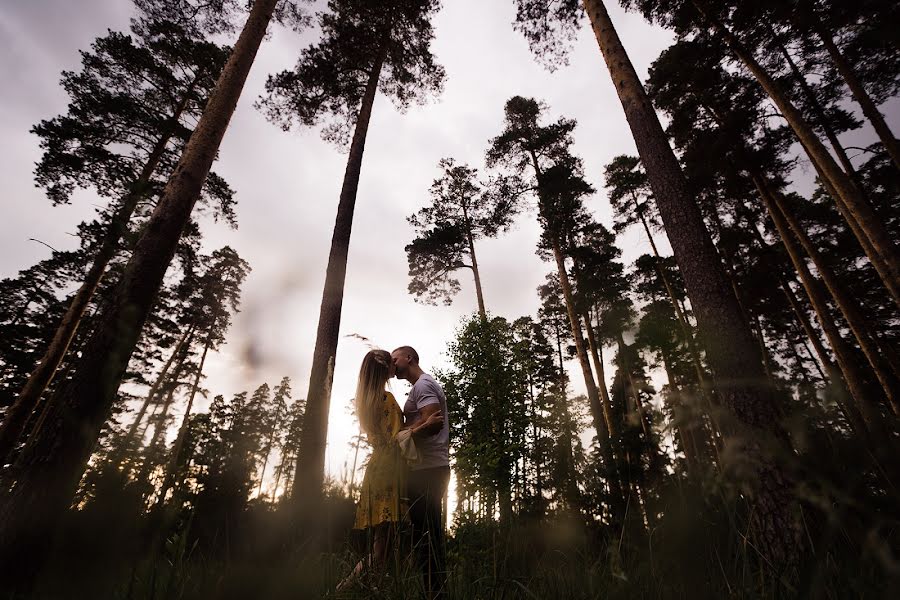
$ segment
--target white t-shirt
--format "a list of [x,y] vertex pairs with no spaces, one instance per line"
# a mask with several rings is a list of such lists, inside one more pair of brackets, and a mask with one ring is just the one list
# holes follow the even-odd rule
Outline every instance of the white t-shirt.
[[416,448],[423,460],[410,469],[415,470],[447,466],[449,465],[449,423],[445,395],[439,384],[429,374],[422,374],[417,380],[410,391],[403,410],[405,425],[410,426],[415,425],[421,418],[420,411],[423,407],[433,404],[439,404],[443,417],[443,426],[439,432],[431,436],[416,438]]

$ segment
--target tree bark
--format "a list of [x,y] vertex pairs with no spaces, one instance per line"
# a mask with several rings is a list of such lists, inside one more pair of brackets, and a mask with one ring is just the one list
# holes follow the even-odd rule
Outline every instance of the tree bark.
[[345,172],[327,267],[308,390],[305,420],[300,440],[292,497],[298,503],[298,508],[314,507],[320,500],[322,493],[330,398],[339,332],[350,237],[367,131],[387,48],[386,42],[374,60],[360,106]]
[[678,264],[685,281],[720,397],[734,419],[723,432],[729,442],[740,444],[749,461],[748,496],[753,505],[752,531],[757,547],[769,564],[793,573],[798,564],[801,547],[800,524],[796,514],[797,504],[792,494],[793,484],[785,471],[765,454],[763,438],[778,446],[786,446],[785,436],[778,423],[778,412],[762,367],[761,358],[725,276],[722,264],[705,227],[698,207],[688,192],[685,179],[647,95],[621,43],[602,1],[584,0],[584,6],[622,104],[640,156],[644,165]]
[[119,243],[127,230],[127,226],[140,200],[146,195],[150,180],[157,167],[174,132],[174,127],[187,105],[197,80],[196,78],[190,85],[169,121],[172,125],[156,143],[145,163],[137,180],[132,183],[129,191],[122,199],[106,230],[103,239],[83,282],[74,295],[44,354],[32,371],[13,405],[8,409],[0,430],[0,456],[7,456],[19,440],[25,425],[41,396],[50,384],[74,337],[84,314],[106,271],[106,267],[119,249]]
[[52,541],[54,533],[72,498],[103,424],[107,419],[120,382],[146,319],[222,140],[278,0],[255,0],[247,21],[217,82],[216,86],[175,170],[132,253],[113,301],[101,324],[87,342],[75,374],[59,391],[54,403],[55,419],[44,426],[30,451],[21,453],[17,464],[18,481],[0,505],[0,539],[5,540],[0,552],[0,576],[9,590],[29,588],[34,575],[41,566]]
[[482,287],[478,265],[475,250],[473,237],[471,229],[471,224],[465,204],[463,204],[463,215],[466,228],[466,235],[470,253],[471,261],[471,268],[473,272],[479,312],[482,320],[486,321],[487,319]]
[[795,133],[811,159],[819,168],[836,193],[835,200],[838,205],[843,205],[847,211],[845,217],[858,223],[859,229],[854,229],[854,233],[867,239],[860,239],[860,243],[885,285],[896,301],[900,296],[900,256],[882,221],[863,198],[860,191],[849,177],[834,160],[818,137],[779,86],[731,31],[720,21],[709,14],[698,0],[693,0],[694,5],[700,13],[722,37],[737,57],[741,60],[771,98]]

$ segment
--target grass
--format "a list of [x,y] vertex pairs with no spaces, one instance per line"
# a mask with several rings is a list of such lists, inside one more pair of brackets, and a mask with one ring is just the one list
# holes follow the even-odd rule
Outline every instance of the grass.
[[[853,528],[854,520],[846,514],[810,510],[806,531],[808,547],[799,576],[783,580],[757,561],[751,545],[736,529],[743,519],[740,508],[705,490],[691,494],[683,490],[666,501],[649,532],[638,522],[627,523],[620,536],[611,536],[609,528],[569,515],[556,515],[539,520],[520,518],[503,527],[494,522],[458,521],[447,541],[450,600],[564,599],[746,599],[819,598],[836,600],[893,598],[892,590],[900,589],[900,567],[895,562],[899,529],[886,520],[877,529]],[[261,508],[243,514],[241,527],[211,540],[197,537],[202,528],[188,512],[150,560],[144,557],[141,539],[148,532],[133,522],[111,523],[107,512],[75,513],[50,564],[30,598],[92,598],[117,600],[360,599],[422,599],[421,579],[408,557],[408,549],[400,544],[383,572],[366,576],[349,592],[335,593],[335,586],[352,568],[366,547],[365,541],[347,537],[353,503],[340,502],[323,521],[327,523],[317,551],[284,537],[290,529],[279,512]]]

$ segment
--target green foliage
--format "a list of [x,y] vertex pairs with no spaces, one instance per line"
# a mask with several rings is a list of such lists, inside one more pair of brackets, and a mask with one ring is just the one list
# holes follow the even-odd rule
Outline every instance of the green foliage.
[[454,444],[453,456],[461,494],[480,494],[488,518],[493,518],[495,497],[503,520],[509,520],[512,510],[512,469],[520,460],[524,451],[522,440],[527,423],[525,410],[527,393],[522,379],[518,376],[513,348],[515,342],[508,322],[501,318],[483,319],[476,315],[463,324],[448,350],[451,368],[438,374],[445,390]]
[[479,182],[477,170],[465,165],[457,165],[453,159],[442,159],[438,165],[443,171],[442,176],[435,180],[430,189],[431,203],[406,219],[415,228],[417,237],[406,247],[409,264],[410,283],[408,289],[417,301],[433,305],[440,299],[448,306],[461,287],[454,273],[461,268],[469,268],[475,271],[474,242],[485,237],[495,237],[509,228],[520,206],[506,192],[507,181]]
[[[152,20],[145,16],[133,22],[131,35],[112,31],[94,42],[90,52],[82,52],[81,72],[63,72],[61,84],[71,99],[67,113],[39,123],[32,130],[40,139],[44,152],[35,170],[36,181],[54,203],[68,203],[75,189],[94,188],[100,195],[113,199],[113,210],[119,197],[130,191],[156,195],[178,159],[191,132],[190,122],[201,114],[230,50],[211,43],[169,20]],[[216,215],[234,226],[233,193],[221,177],[211,173],[209,184],[204,189],[203,202],[214,206]],[[158,145],[167,139],[174,142],[160,154],[160,166],[139,190],[132,189],[147,161],[159,152]]]
[[567,57],[578,31],[583,13],[582,3],[577,0],[561,0],[557,1],[539,0],[516,0],[517,11],[513,27],[524,36],[536,60],[553,72],[559,65],[567,64]]
[[613,229],[616,233],[620,233],[632,225],[638,224],[645,220],[652,229],[657,230],[661,229],[660,219],[655,209],[655,204],[651,203],[652,197],[648,178],[640,163],[640,159],[634,156],[618,155],[604,168],[605,185],[607,189],[607,196],[614,211],[615,218]]
[[433,34],[430,19],[439,6],[434,0],[329,0],[328,9],[319,13],[318,19],[322,34],[319,42],[304,49],[295,68],[269,76],[266,85],[267,95],[258,104],[270,120],[287,130],[295,123],[309,127],[324,125],[321,136],[344,146],[349,141],[368,80],[376,68],[379,88],[401,110],[416,102],[422,103],[430,95],[439,93],[443,85],[444,69],[434,61],[431,49]]

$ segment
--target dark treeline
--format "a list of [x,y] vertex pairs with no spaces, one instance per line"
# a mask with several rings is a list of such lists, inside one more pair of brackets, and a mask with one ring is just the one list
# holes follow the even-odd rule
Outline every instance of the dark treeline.
[[[586,164],[574,149],[575,120],[513,90],[492,138],[472,141],[484,150],[483,166],[445,156],[409,225],[409,293],[418,302],[450,305],[471,279],[476,312],[461,322],[437,376],[447,394],[456,498],[449,539],[451,597],[877,597],[899,581],[897,539],[900,475],[900,145],[878,107],[899,94],[898,6],[881,0],[731,3],[702,0],[627,0],[620,4],[677,34],[641,82],[601,0],[515,0],[515,23],[541,65],[562,69],[581,25],[590,25],[633,135],[637,156],[628,144],[605,164]],[[53,204],[70,203],[85,189],[103,200],[93,220],[77,225],[78,243],[0,282],[0,579],[5,597],[319,597],[330,592],[367,543],[351,535],[359,444],[350,470],[340,482],[324,472],[328,419],[352,223],[370,118],[378,93],[401,110],[440,94],[446,74],[432,50],[434,0],[331,0],[311,6],[287,0],[137,0],[129,31],[110,31],[81,52],[81,66],[61,76],[67,110],[32,126],[42,151],[33,176]],[[250,266],[232,247],[207,248],[202,224],[212,217],[236,226],[234,191],[211,168],[267,28],[313,26],[318,34],[291,69],[270,75],[255,107],[281,128],[314,127],[348,155],[336,214],[306,399],[294,398],[288,376],[227,398],[204,386],[206,360],[224,346]],[[548,266],[531,315],[497,315],[484,288],[493,275],[478,264],[482,246],[525,219],[541,228],[536,253]],[[348,597],[421,597],[415,573],[400,553],[384,579],[365,578]],[[625,263],[618,238],[636,235],[645,246],[636,261]],[[593,210],[600,195],[609,200],[613,222],[601,224]],[[865,147],[847,147],[846,134],[869,139]]]

